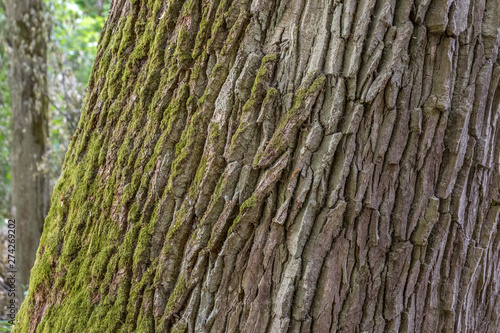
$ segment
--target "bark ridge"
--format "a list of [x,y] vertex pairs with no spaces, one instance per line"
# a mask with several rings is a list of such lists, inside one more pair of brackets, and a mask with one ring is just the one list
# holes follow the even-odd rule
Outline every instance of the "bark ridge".
[[499,3],[495,0],[462,1],[328,0],[147,1],[115,0],[102,35],[80,123],[69,150],[61,179],[55,190],[29,288],[15,332],[326,332],[490,332],[499,331],[500,250],[500,120]]

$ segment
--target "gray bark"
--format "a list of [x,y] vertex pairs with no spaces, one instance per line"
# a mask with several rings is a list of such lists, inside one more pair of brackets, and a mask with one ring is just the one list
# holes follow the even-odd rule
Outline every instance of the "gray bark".
[[499,4],[497,0],[475,1],[315,0],[193,1],[115,1],[104,30],[79,127],[71,144],[60,181],[54,193],[30,287],[14,332],[365,332],[499,332],[499,306],[500,121]]
[[27,289],[31,269],[33,265],[43,227],[43,222],[48,210],[49,199],[47,174],[43,171],[44,155],[47,149],[48,131],[48,105],[46,97],[47,86],[46,49],[47,36],[45,26],[45,19],[42,0],[6,0],[6,14],[8,26],[7,44],[9,64],[8,75],[11,103],[12,125],[11,152],[12,196],[12,218],[16,220],[16,267],[17,271],[16,280],[16,297],[23,299],[23,291]]

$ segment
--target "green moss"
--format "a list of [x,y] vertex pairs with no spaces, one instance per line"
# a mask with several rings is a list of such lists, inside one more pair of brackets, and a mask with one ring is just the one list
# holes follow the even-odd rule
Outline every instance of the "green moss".
[[277,89],[276,89],[272,87],[271,87],[267,90],[266,95],[266,96],[264,100],[264,103],[278,94],[278,93]]
[[161,122],[161,126],[165,129],[166,132],[171,133],[174,131],[174,125],[181,119],[185,117],[186,107],[187,102],[189,98],[189,87],[186,83],[179,88],[178,92],[178,96],[171,101],[168,106],[165,110],[163,114],[163,118]]
[[[225,57],[234,58],[238,49],[240,45],[239,40],[243,34],[244,30],[248,23],[250,17],[248,13],[242,13],[231,28],[222,48],[220,52],[221,57]],[[211,39],[207,44],[207,49],[210,44]]]
[[198,100],[197,102],[197,106],[200,107],[205,103],[206,97],[207,96],[205,92]]
[[[131,289],[131,290],[127,307],[127,312],[125,325],[130,329],[127,331],[135,331],[136,324],[139,314],[143,300],[144,291],[147,286],[150,286],[153,281],[153,274],[154,268],[150,266],[144,273],[138,282]],[[136,276],[136,281],[138,278]]]
[[184,25],[180,27],[177,39],[177,46],[174,55],[178,60],[181,63],[192,60],[191,54],[190,45],[191,44],[189,38],[190,37]]
[[100,281],[102,277],[103,278],[106,271],[107,266],[112,255],[114,254],[115,250],[115,246],[111,245],[109,245],[99,252],[99,253],[95,258],[95,259],[92,265],[92,274],[93,278],[97,279]]
[[[130,267],[143,273],[144,264],[148,263],[152,228],[157,221],[157,204],[151,218],[139,223],[149,201],[151,176],[166,149],[177,141],[184,126],[186,114],[196,114],[177,146],[176,164],[172,166],[173,175],[181,173],[186,161],[198,161],[200,156],[193,153],[199,145],[199,128],[205,129],[216,98],[233,62],[238,45],[232,44],[241,33],[236,30],[226,41],[229,56],[220,59],[222,65],[215,66],[209,79],[210,85],[200,103],[204,110],[196,110],[197,95],[205,81],[205,66],[207,54],[202,50],[211,31],[223,37],[234,19],[224,12],[231,2],[226,0],[219,8],[216,24],[212,27],[208,6],[203,7],[206,14],[200,23],[205,29],[198,46],[199,56],[189,78],[190,69],[180,66],[197,52],[191,47],[199,19],[193,16],[192,28],[187,26],[179,30],[177,41],[167,45],[164,36],[171,36],[175,31],[177,19],[182,20],[176,13],[184,5],[184,11],[199,15],[200,5],[193,1],[170,1],[164,20],[149,20],[153,15],[158,17],[166,2],[160,0],[143,2],[132,0],[126,17],[112,22],[113,27],[106,30],[101,44],[99,65],[93,68],[92,91],[83,112],[80,130],[72,145],[65,163],[67,169],[56,189],[42,242],[46,252],[34,267],[32,287],[36,291],[46,286],[58,292],[50,294],[45,316],[38,329],[42,332],[81,332],[134,331],[133,319],[138,315],[140,302],[147,279],[143,277],[140,283],[131,280]],[[166,239],[180,238],[175,233],[188,227],[184,211],[179,211]],[[167,305],[171,310],[187,290],[185,279],[181,277]],[[33,313],[35,291],[30,291],[24,310],[22,332],[29,326],[28,313]],[[207,159],[202,159],[195,174],[192,189],[197,191],[207,170]],[[210,131],[209,140],[219,140],[219,129],[216,125]],[[166,82],[179,86],[176,97]],[[224,179],[220,178],[218,186],[218,196],[224,186]],[[182,332],[186,328],[179,323],[174,329]],[[139,170],[144,161],[148,161],[144,170]],[[244,31],[244,23],[237,28]],[[172,101],[168,106],[163,100]],[[46,285],[52,282],[56,287]]]
[[148,226],[141,229],[137,243],[134,253],[133,266],[135,270],[139,264],[144,261],[149,259],[149,254],[150,244],[152,237],[151,230]]
[[130,267],[131,262],[134,249],[138,238],[139,232],[142,227],[139,223],[131,227],[125,235],[123,242],[119,248],[119,258],[120,256],[119,266],[125,268]]
[[172,164],[171,171],[167,187],[167,191],[172,191],[174,182],[177,176],[183,174],[185,167],[189,160],[197,157],[193,155],[193,150],[200,142],[199,134],[200,136],[199,129],[206,126],[206,121],[203,117],[204,115],[197,112],[192,117],[187,128],[182,133],[180,141],[176,144],[176,158]]
[[311,95],[316,93],[323,88],[326,81],[326,76],[323,74],[322,74],[315,79],[313,83],[310,87],[307,92],[308,95]]
[[181,275],[178,280],[176,286],[174,290],[170,296],[166,306],[165,312],[168,313],[172,313],[175,307],[179,301],[181,297],[183,297],[187,292],[187,285],[186,280],[184,275]]
[[247,211],[252,208],[257,206],[259,200],[258,196],[255,194],[243,202],[240,208],[238,216],[236,218],[229,229],[227,234],[228,236],[233,233],[233,232],[240,222],[243,215]]
[[204,11],[202,17],[196,37],[194,46],[192,54],[193,59],[197,59],[203,52],[206,45],[205,43],[209,29],[210,23],[210,19],[208,14],[210,13],[210,6],[206,6]]
[[196,193],[206,173],[208,162],[207,164],[207,160],[205,156],[203,156],[200,162],[192,185],[190,191],[191,196],[195,196]]
[[[42,258],[38,257],[34,265],[34,268],[30,277],[30,292],[36,292],[38,288],[49,281],[50,281],[50,277],[52,272],[52,267],[47,256],[43,256]],[[50,287],[47,284],[46,287]]]
[[229,67],[227,63],[223,64],[224,63],[217,63],[213,68],[210,74],[209,80],[209,84],[206,89],[204,94],[200,100],[203,98],[207,103],[213,104],[218,96],[220,90],[229,72],[228,67]]
[[211,31],[211,36],[213,37],[215,36],[224,29],[225,21],[223,16],[221,15],[214,23],[212,26]]
[[[258,165],[262,159],[269,158],[276,155],[277,152],[281,152],[285,150],[288,143],[287,134],[285,131],[286,126],[290,124],[289,130],[298,128],[302,123],[298,121],[291,123],[293,118],[297,118],[297,115],[304,109],[304,103],[308,97],[313,96],[319,92],[324,86],[326,79],[326,75],[321,75],[315,79],[310,86],[302,86],[297,92],[293,105],[282,120],[280,122],[273,136],[269,142],[264,152],[255,156],[253,162],[254,167]],[[314,73],[310,75],[315,75]]]
[[178,212],[176,213],[175,220],[168,230],[166,238],[166,240],[169,240],[173,238],[176,232],[180,229],[182,221],[184,220],[187,214],[187,210],[185,206],[186,205],[182,205]]
[[99,286],[99,290],[100,294],[105,295],[107,294],[109,290],[109,286],[110,286],[118,267],[119,257],[118,253],[113,253],[110,258],[107,265],[106,270],[104,277]]
[[233,135],[231,139],[231,144],[230,146],[231,150],[235,149],[236,145],[240,142],[241,142],[241,138],[240,138],[245,131],[245,130],[248,126],[242,122],[241,122],[237,129]]
[[179,16],[180,10],[181,10],[184,3],[184,1],[182,0],[174,0],[169,2],[168,1],[168,6],[164,20],[166,20],[168,30],[169,29],[170,30],[174,29],[175,25],[176,22]]
[[265,56],[264,56],[261,61],[261,65],[259,69],[255,81],[254,79],[254,84],[252,88],[252,94],[256,94],[257,90],[257,89],[261,89],[263,83],[267,83],[269,79],[269,77],[272,73],[273,65],[277,59],[277,55],[275,54],[269,54]]
[[133,197],[135,192],[134,191],[132,186],[130,183],[124,186],[123,191],[121,199],[122,205],[123,205],[127,202]]
[[187,325],[184,321],[180,320],[182,321],[177,322],[175,326],[174,326],[170,332],[173,333],[183,333],[187,332]]
[[211,203],[212,205],[213,201],[221,197],[221,193],[224,186],[225,188],[226,182],[224,176],[220,176],[215,189],[211,199]]
[[146,39],[142,39],[141,41],[130,55],[130,60],[128,61],[138,61],[145,58],[146,57],[149,50],[149,44],[150,40]]
[[255,193],[254,195],[249,198],[250,199],[245,200],[241,206],[240,211],[241,212],[242,212],[256,206],[258,201],[257,196]]
[[238,225],[240,221],[241,218],[241,214],[240,216],[239,214],[233,222],[230,228],[229,229],[227,234],[228,236],[232,234],[235,229]]
[[154,16],[158,15],[158,14],[162,7],[163,3],[163,1],[161,0],[155,0],[153,3],[152,9],[153,13]]
[[134,33],[135,29],[133,27],[137,19],[137,16],[134,10],[130,15],[128,15],[125,25],[121,31],[122,31],[122,37],[120,41],[120,45],[118,51],[118,58],[123,58],[125,52],[127,48],[133,45],[135,37]]
[[130,208],[128,215],[128,220],[132,223],[138,222],[140,214],[139,205],[138,206],[137,202],[134,202]]
[[[261,104],[264,97],[264,86],[268,81],[273,72],[272,68],[272,64],[276,59],[276,54],[271,54],[263,57],[259,70],[254,81],[250,96],[249,98],[243,106],[241,118],[244,119],[249,112],[257,112]],[[238,143],[242,142],[241,137],[246,133],[246,129],[251,128],[250,124],[244,121],[240,121],[240,124],[231,139],[231,148],[234,149]],[[273,93],[271,90],[268,95]],[[273,88],[276,93],[278,92]]]

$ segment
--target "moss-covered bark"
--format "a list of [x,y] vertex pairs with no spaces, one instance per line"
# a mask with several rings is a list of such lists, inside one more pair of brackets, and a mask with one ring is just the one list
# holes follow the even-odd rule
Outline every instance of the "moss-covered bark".
[[499,36],[498,3],[494,1],[453,2],[357,1],[211,1],[116,0],[104,29],[79,127],[70,147],[45,226],[27,298],[18,317],[15,332],[374,332],[492,331],[499,325],[498,291],[500,186]]

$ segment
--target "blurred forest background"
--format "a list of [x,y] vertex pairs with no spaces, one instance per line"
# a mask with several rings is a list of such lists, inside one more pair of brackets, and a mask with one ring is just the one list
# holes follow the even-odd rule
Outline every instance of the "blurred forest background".
[[[48,23],[49,35],[47,58],[48,70],[48,88],[46,94],[49,100],[49,149],[46,157],[45,171],[49,175],[51,192],[59,176],[66,151],[71,137],[76,129],[86,90],[86,86],[92,67],[100,34],[110,7],[110,0],[45,0],[46,22]],[[5,39],[7,29],[4,1],[0,0],[0,68],[0,214],[1,228],[5,230],[5,221],[10,216],[11,202],[11,171],[10,162],[11,114],[9,90],[7,79],[7,55]],[[5,319],[1,317],[6,311],[0,311],[0,332],[10,331]],[[0,289],[0,302],[4,307],[6,297],[1,295],[6,291]],[[6,253],[2,251],[2,263]]]

